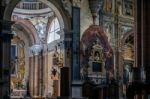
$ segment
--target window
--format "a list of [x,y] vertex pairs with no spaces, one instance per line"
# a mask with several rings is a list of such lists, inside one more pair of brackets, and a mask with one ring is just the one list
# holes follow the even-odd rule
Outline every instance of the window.
[[52,21],[51,26],[49,30],[48,35],[47,43],[50,43],[56,40],[60,39],[60,35],[58,33],[60,30],[60,25],[57,18],[56,18]]

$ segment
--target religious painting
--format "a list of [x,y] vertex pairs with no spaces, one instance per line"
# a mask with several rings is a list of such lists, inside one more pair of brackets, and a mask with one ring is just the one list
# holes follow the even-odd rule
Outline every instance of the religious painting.
[[88,65],[90,66],[88,67],[92,67],[92,72],[102,72],[102,67],[104,67],[104,59],[105,61],[104,56],[103,47],[97,43],[99,42],[97,40],[95,43],[94,41],[91,52],[91,56],[89,58],[89,64],[90,62],[92,63]]
[[[12,40],[11,51],[11,76],[12,74],[11,79],[11,87],[12,91],[13,89],[17,90],[21,90],[26,89],[26,87],[25,83],[28,83],[26,82],[23,83],[23,82],[25,75],[25,57],[24,48],[25,44],[23,40],[21,40],[18,36],[14,36]],[[14,93],[16,92],[14,91],[13,90],[12,95],[16,95]]]

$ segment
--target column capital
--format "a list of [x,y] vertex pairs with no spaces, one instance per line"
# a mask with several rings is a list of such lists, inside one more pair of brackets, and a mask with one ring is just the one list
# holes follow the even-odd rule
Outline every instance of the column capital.
[[80,9],[81,5],[81,1],[83,0],[73,0],[73,6],[75,7],[79,7]]
[[41,45],[36,44],[38,45],[34,45],[30,47],[30,50],[33,55],[38,55],[42,52],[43,48],[43,46]]

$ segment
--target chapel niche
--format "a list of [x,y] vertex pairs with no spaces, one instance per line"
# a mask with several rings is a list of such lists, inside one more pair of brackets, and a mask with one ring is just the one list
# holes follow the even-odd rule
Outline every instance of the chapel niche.
[[103,83],[106,81],[104,80],[106,77],[106,71],[109,72],[113,71],[113,52],[111,47],[108,41],[108,38],[105,33],[103,27],[96,25],[91,25],[83,34],[81,40],[81,47],[80,45],[81,51],[81,59],[80,64],[81,68],[80,71],[81,75],[81,79],[85,79],[87,78],[95,80],[93,79],[97,78],[101,80],[95,83]]
[[24,41],[19,38],[18,36],[14,36],[12,40],[11,49],[11,62],[10,60],[11,66],[11,88],[12,94],[11,92],[12,97],[14,95],[19,95],[17,96],[21,95],[26,94],[27,86],[27,82],[24,80],[25,78],[24,79],[25,75],[25,54],[24,49],[25,45]]

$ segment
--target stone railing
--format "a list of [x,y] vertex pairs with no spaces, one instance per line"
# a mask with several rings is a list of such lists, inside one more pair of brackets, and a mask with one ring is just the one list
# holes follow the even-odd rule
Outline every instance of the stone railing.
[[31,9],[29,10],[35,10],[47,8],[48,6],[41,2],[19,2],[21,3],[17,4],[16,8],[23,9],[29,9],[27,10]]

